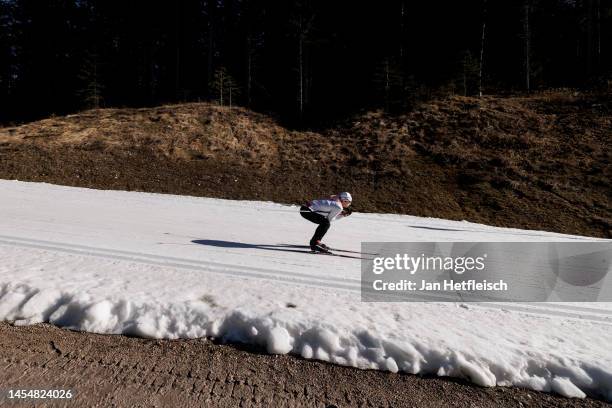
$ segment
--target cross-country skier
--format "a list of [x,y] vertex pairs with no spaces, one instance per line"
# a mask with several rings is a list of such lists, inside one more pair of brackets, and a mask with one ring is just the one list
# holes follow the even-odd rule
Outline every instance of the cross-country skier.
[[328,230],[331,222],[350,215],[353,211],[349,208],[352,202],[352,197],[350,193],[346,192],[342,192],[327,199],[321,199],[313,200],[308,202],[299,209],[302,217],[318,225],[310,242],[310,247],[313,252],[329,252],[328,246],[320,242]]

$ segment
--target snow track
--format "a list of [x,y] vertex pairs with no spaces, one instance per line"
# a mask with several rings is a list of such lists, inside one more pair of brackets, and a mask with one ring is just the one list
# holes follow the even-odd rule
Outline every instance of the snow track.
[[0,235],[0,245],[11,245],[88,256],[140,263],[164,267],[189,269],[211,273],[270,280],[274,281],[305,284],[305,285],[359,291],[360,280],[352,280],[348,282],[344,279],[318,277],[289,271],[261,268],[184,258],[180,258],[143,253],[90,247],[86,246],[13,237]]
[[[88,256],[99,257],[166,267],[190,269],[211,273],[262,279],[299,284],[310,286],[339,289],[360,292],[360,279],[339,279],[331,277],[320,277],[288,271],[259,268],[183,258],[163,256],[151,254],[91,247],[86,246],[0,235],[0,245],[12,245]],[[510,310],[544,316],[552,316],[585,320],[612,325],[612,309],[605,309],[581,306],[564,303],[532,303],[524,302],[516,304],[488,302],[486,303],[471,303],[469,307]],[[443,296],[438,296],[438,301],[444,300]],[[436,295],[430,298],[435,299]]]
[[[92,190],[0,180],[0,318],[24,324],[46,321],[65,327],[96,332],[170,338],[211,336],[257,344],[274,353],[290,353],[356,367],[465,377],[481,385],[515,385],[572,396],[597,395],[612,400],[612,304],[600,303],[377,303],[360,303],[360,260],[347,258],[314,256],[290,246],[305,244],[314,227],[299,217],[296,208],[270,203],[233,201],[140,193]],[[585,240],[576,236],[498,228],[461,222],[396,215],[356,214],[333,225],[326,239],[329,245],[357,251],[362,241],[546,241]]]

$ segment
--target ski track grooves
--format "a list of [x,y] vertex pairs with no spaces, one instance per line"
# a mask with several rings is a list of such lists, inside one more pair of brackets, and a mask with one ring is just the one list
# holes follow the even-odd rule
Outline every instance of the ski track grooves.
[[[360,293],[361,280],[326,277],[320,277],[301,273],[231,264],[185,258],[173,257],[121,250],[92,247],[81,245],[10,236],[0,235],[0,244],[54,251],[80,255],[91,256],[147,264],[157,266],[195,270],[203,272],[264,279],[274,281],[326,288],[333,288]],[[607,310],[556,303],[544,303],[540,304],[532,302],[518,303],[491,303],[469,303],[470,307],[503,310],[508,310],[544,316],[557,316],[608,324],[612,325],[612,310]],[[427,301],[446,300],[441,297],[426,297]],[[283,277],[292,275],[294,278]]]

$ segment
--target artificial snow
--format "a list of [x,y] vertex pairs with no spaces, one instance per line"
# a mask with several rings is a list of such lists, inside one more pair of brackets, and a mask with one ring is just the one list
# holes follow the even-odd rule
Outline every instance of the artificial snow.
[[[22,324],[45,322],[76,330],[168,339],[204,337],[255,344],[276,355],[289,353],[345,365],[389,371],[462,377],[482,386],[513,385],[574,397],[599,396],[612,401],[612,304],[603,303],[365,303],[360,301],[360,260],[313,255],[291,246],[307,244],[315,226],[299,216],[297,207],[261,202],[235,201],[129,192],[96,190],[0,180],[0,319]],[[325,240],[330,246],[359,251],[361,241],[549,241],[583,240],[587,238],[543,232],[498,228],[470,223],[400,215],[357,214],[333,224]]]

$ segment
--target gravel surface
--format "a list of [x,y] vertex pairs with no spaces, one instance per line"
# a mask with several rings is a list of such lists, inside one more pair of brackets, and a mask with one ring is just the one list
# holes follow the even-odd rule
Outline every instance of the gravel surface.
[[[17,328],[5,322],[0,324],[0,376],[0,406],[63,406],[180,407],[197,406],[220,407],[492,407],[612,407],[609,403],[590,399],[571,399],[515,388],[481,388],[459,380],[415,376],[357,369],[301,359],[293,356],[272,356],[238,345],[220,345],[208,340],[151,340],[112,335],[103,335],[68,331],[45,324]],[[72,400],[30,400],[17,402],[6,400],[8,389],[72,389],[75,395]]]

